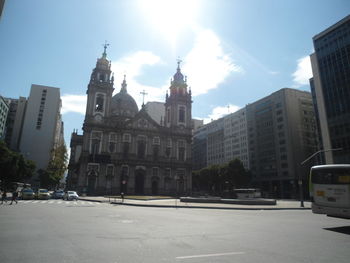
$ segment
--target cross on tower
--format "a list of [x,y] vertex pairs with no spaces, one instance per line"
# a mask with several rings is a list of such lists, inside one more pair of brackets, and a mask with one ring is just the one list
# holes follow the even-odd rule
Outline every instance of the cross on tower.
[[107,41],[105,40],[105,44],[103,44],[104,50],[103,55],[106,56],[106,51],[107,47],[111,44],[107,43]]
[[178,68],[180,68],[180,64],[182,61],[179,56],[177,60],[178,66]]
[[144,91],[146,90],[144,90],[141,92],[139,93],[143,95],[143,101],[142,105],[144,105],[144,99],[145,95],[147,95],[149,94]]

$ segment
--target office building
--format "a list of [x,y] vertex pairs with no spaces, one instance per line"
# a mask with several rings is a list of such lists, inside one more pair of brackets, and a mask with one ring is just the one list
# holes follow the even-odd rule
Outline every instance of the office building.
[[27,99],[24,97],[20,97],[19,99],[15,99],[9,98],[5,99],[8,101],[9,107],[9,112],[7,117],[6,128],[6,134],[5,141],[7,145],[11,150],[19,152],[19,147],[23,126],[24,118],[26,107]]
[[287,198],[296,197],[298,190],[298,181],[303,182],[304,188],[306,194],[307,176],[311,164],[301,165],[303,161],[317,150],[316,125],[311,94],[307,92],[293,89],[285,88],[275,92],[268,96],[246,106],[249,144],[249,157],[250,167],[253,177],[253,183],[264,192],[269,193],[274,197]]
[[235,112],[227,115],[223,117],[224,121],[224,142],[225,162],[227,163],[235,159],[240,159],[244,166],[248,171],[250,167],[249,163],[248,140],[247,124],[246,113],[246,108],[243,108]]
[[314,53],[310,55],[313,74],[313,79],[310,80],[311,88],[314,98],[314,103],[317,108],[317,116],[319,127],[322,146],[320,151],[324,151],[325,162],[322,162],[327,164],[338,163],[350,163],[350,14],[345,18],[313,37]]
[[0,97],[0,140],[3,140],[5,136],[6,126],[6,121],[9,109],[9,106],[5,99],[1,96]]
[[[51,157],[52,151],[56,145],[57,146],[59,140],[63,141],[63,135],[61,130],[62,126],[60,111],[61,107],[60,90],[58,88],[32,84],[25,112],[24,119],[19,148],[24,157],[34,161],[37,169],[46,169]],[[37,178],[33,178],[34,182]]]

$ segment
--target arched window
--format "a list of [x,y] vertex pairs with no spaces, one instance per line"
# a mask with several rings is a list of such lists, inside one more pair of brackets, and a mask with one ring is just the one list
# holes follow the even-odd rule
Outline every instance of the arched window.
[[99,78],[100,82],[106,81],[105,80],[105,74],[100,74]]
[[104,96],[102,94],[98,94],[96,98],[95,109],[96,112],[103,112],[104,104]]
[[184,106],[180,106],[179,108],[179,112],[178,119],[180,123],[184,123],[185,121],[185,108]]

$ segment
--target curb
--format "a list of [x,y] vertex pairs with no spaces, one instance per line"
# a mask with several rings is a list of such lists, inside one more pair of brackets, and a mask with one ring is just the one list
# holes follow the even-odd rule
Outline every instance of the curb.
[[77,200],[87,201],[92,202],[107,203],[111,203],[107,200],[100,200],[88,199],[82,198],[84,199],[80,198]]
[[133,206],[140,207],[144,207],[163,208],[182,208],[201,209],[211,209],[230,210],[256,210],[254,211],[261,210],[309,210],[312,208],[301,208],[303,207],[297,208],[270,208],[266,207],[262,208],[258,208],[240,207],[219,207],[199,206],[186,206],[180,205],[174,206],[176,205],[151,205],[143,204],[131,203],[111,202],[111,204],[116,205]]

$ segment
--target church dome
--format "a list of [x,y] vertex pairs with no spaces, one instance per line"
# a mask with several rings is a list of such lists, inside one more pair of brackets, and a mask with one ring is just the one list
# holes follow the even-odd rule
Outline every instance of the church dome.
[[113,96],[111,102],[111,111],[112,115],[118,116],[122,116],[131,117],[135,116],[138,111],[138,107],[133,97],[128,94],[126,88],[126,84],[125,77],[120,92]]

